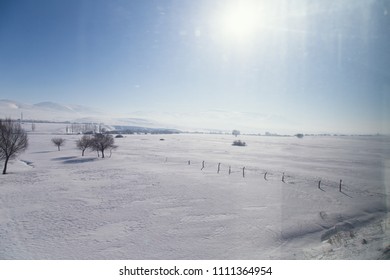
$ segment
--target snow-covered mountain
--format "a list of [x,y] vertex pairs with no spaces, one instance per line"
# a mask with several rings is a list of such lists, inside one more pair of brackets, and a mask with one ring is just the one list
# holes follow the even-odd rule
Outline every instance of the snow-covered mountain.
[[26,120],[31,120],[64,121],[72,121],[78,118],[98,116],[103,113],[96,109],[78,105],[65,105],[57,103],[51,102],[42,102],[34,104],[29,104],[16,101],[12,100],[2,99],[0,102],[0,117],[8,117],[17,119],[22,118]]
[[2,112],[6,112],[7,109],[10,110],[22,109],[29,108],[32,106],[24,103],[23,103],[11,100],[5,99],[1,99],[0,102],[0,107],[2,110]]
[[61,122],[65,121],[69,122],[86,123],[104,123],[112,125],[159,127],[163,127],[165,125],[148,119],[135,117],[133,118],[112,116],[95,108],[79,105],[66,105],[47,101],[34,104],[29,104],[7,99],[2,99],[0,102],[0,118],[7,118],[40,121]]

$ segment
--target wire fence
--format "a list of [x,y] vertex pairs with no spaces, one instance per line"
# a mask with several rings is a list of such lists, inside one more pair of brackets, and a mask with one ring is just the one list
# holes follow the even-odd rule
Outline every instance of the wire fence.
[[309,185],[311,185],[320,191],[326,192],[326,190],[331,189],[337,190],[341,193],[349,197],[351,193],[375,195],[383,195],[385,194],[364,190],[366,191],[359,190],[350,186],[341,178],[338,180],[330,179],[319,176],[308,176],[297,174],[292,172],[277,170],[269,168],[269,169],[251,165],[227,164],[227,163],[210,160],[188,160],[181,158],[173,158],[165,157],[164,163],[181,166],[187,165],[188,166],[197,169],[201,172],[215,173],[230,176],[239,176],[243,178],[256,176],[260,179],[266,181],[279,181],[286,184],[295,185],[303,183]]

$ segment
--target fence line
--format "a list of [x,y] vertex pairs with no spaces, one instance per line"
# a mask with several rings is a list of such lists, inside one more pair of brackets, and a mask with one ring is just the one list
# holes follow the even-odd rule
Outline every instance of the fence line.
[[252,166],[238,166],[226,165],[221,162],[217,162],[209,161],[204,160],[200,162],[189,160],[183,160],[183,162],[170,159],[166,156],[163,161],[166,163],[178,165],[196,166],[200,166],[200,171],[210,170],[211,168],[215,168],[217,174],[222,174],[225,166],[228,174],[229,175],[240,172],[243,178],[252,172],[259,175],[263,175],[263,179],[266,181],[275,181],[277,177],[285,184],[295,184],[299,181],[308,182],[313,181],[313,186],[317,186],[318,190],[325,191],[324,187],[338,188],[339,192],[343,193],[343,188],[347,189],[341,178],[339,182],[336,182],[317,177],[313,177],[313,179],[306,177],[292,175],[287,172],[283,171],[271,171],[266,169]]

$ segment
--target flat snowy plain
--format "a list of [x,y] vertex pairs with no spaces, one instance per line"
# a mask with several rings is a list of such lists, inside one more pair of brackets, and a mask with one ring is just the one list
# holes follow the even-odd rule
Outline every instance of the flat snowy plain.
[[[0,176],[0,259],[388,259],[390,255],[389,185],[390,179],[390,139],[385,137],[307,137],[300,139],[293,137],[271,137],[191,134],[167,135],[128,135],[120,139],[115,139],[118,149],[104,159],[89,151],[83,158],[74,143],[81,135],[60,135],[68,141],[60,152],[49,140],[64,130],[64,125],[37,124],[36,133],[29,132],[30,147],[10,164],[9,174]],[[249,146],[239,147],[230,145],[237,139],[245,141]],[[342,193],[338,190],[342,178]],[[205,168],[201,171],[202,161],[205,161]],[[281,180],[284,171],[285,183]],[[220,162],[220,173],[216,172]],[[317,187],[321,179],[321,190]],[[229,165],[232,171],[229,176]]]

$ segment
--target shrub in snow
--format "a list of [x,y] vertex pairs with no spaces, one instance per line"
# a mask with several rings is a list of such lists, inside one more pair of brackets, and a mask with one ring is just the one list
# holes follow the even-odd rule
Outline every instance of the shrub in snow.
[[124,136],[120,134],[119,134],[114,137],[116,138],[123,138]]
[[235,146],[246,146],[246,143],[240,140],[235,140],[237,141],[234,141],[232,145]]

